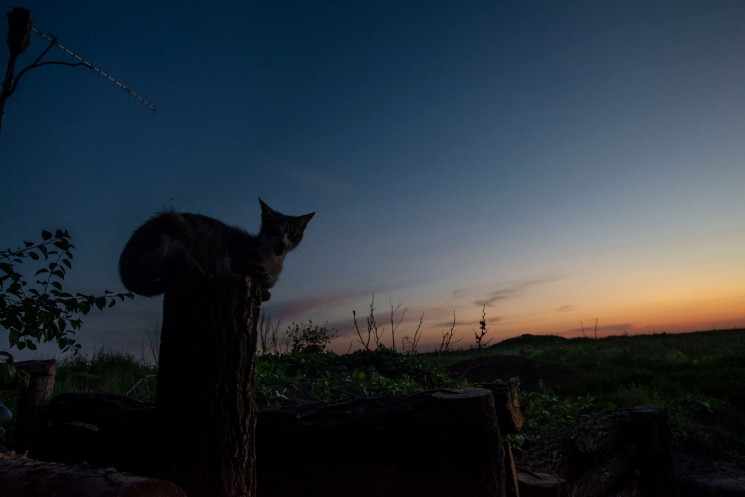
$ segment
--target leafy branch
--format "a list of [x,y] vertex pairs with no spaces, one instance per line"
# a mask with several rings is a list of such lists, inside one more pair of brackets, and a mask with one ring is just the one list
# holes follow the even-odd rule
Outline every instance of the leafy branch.
[[[62,283],[72,264],[74,246],[67,231],[57,229],[54,234],[44,229],[41,233],[42,242],[38,243],[24,241],[24,247],[14,250],[9,249],[0,251],[0,327],[8,332],[9,348],[36,350],[38,343],[55,341],[63,353],[70,350],[76,353],[81,347],[72,337],[82,324],[82,317],[95,308],[102,310],[115,305],[117,300],[134,299],[133,293],[113,293],[107,289],[102,296],[87,295],[79,293],[73,295],[63,290]],[[30,285],[17,267],[28,260],[42,262],[42,266],[34,274],[35,284]],[[9,352],[0,351],[0,363],[12,362],[13,358]]]

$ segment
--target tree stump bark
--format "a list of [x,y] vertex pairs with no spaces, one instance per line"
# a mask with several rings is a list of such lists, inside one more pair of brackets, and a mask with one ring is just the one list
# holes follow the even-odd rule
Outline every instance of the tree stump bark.
[[165,293],[156,403],[156,414],[161,444],[162,476],[182,487],[190,497],[254,497],[256,493],[254,436],[256,419],[256,407],[254,397],[254,360],[256,348],[256,329],[259,312],[259,287],[250,278],[242,279],[215,276],[208,278],[190,278]]

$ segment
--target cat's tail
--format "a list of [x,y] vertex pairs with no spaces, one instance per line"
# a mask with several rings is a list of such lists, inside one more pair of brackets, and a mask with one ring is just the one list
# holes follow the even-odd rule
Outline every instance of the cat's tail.
[[168,211],[151,219],[135,231],[122,252],[119,262],[119,272],[122,283],[130,291],[143,296],[154,296],[165,292],[169,267],[173,267],[176,257],[185,250],[179,239],[179,235],[184,229],[184,221],[178,213]]

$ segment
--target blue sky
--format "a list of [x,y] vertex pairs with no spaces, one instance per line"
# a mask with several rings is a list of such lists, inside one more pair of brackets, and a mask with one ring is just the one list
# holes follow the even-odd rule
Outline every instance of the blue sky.
[[[342,331],[337,348],[349,347],[352,311],[364,316],[374,293],[380,321],[386,322],[391,302],[409,310],[398,334],[411,333],[424,312],[423,348],[439,342],[441,330],[456,311],[459,334],[470,340],[484,304],[495,340],[527,332],[577,335],[581,323],[598,321],[602,333],[691,330],[745,326],[745,6],[740,1],[674,2],[317,1],[313,2],[91,2],[55,3],[30,1],[9,5],[29,8],[33,24],[157,105],[155,113],[87,68],[43,67],[27,73],[6,105],[0,144],[0,247],[14,247],[46,228],[67,228],[77,248],[68,288],[80,292],[122,291],[115,264],[130,233],[153,213],[164,208],[205,214],[256,232],[259,222],[258,196],[287,215],[316,211],[301,246],[290,256],[265,312],[283,321],[328,322]],[[140,298],[87,320],[78,336],[87,353],[105,347],[136,351],[159,318],[161,299]],[[16,67],[25,67],[47,44],[35,35]],[[73,61],[56,48],[45,60]]]

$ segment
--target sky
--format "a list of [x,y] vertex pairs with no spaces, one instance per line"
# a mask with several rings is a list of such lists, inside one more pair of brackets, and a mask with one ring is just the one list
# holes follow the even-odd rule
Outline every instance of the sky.
[[[0,6],[29,8],[33,25],[155,105],[155,113],[113,83],[85,67],[45,66],[27,72],[6,104],[0,137],[0,248],[16,248],[45,229],[67,228],[76,246],[74,264],[64,284],[68,292],[124,291],[116,271],[119,254],[132,232],[156,212],[168,208],[207,215],[256,233],[260,223],[259,197],[280,212],[295,215],[316,211],[300,246],[287,257],[283,272],[262,312],[285,325],[310,320],[339,330],[335,351],[354,349],[353,310],[362,328],[373,297],[378,322],[386,326],[383,343],[390,346],[390,310],[399,306],[397,342],[413,335],[422,317],[420,351],[436,349],[455,312],[458,346],[471,346],[483,311],[492,341],[524,334],[599,335],[669,332],[745,327],[745,5],[742,1],[394,1],[116,2],[19,2]],[[87,315],[77,337],[88,355],[103,349],[138,353],[161,318],[162,297],[142,298]],[[33,33],[30,47],[17,61],[16,72],[31,63],[49,43]],[[75,61],[55,46],[44,60]],[[4,68],[9,55],[2,45],[0,63]]]

